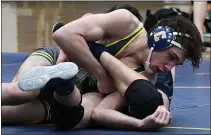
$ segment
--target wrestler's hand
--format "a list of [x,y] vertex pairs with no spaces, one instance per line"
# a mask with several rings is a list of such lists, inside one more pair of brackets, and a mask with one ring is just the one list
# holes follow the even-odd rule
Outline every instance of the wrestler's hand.
[[170,112],[166,109],[166,107],[162,105],[163,106],[159,106],[155,112],[151,115],[147,117],[144,119],[143,120],[143,129],[147,130],[150,129],[155,129],[160,128],[166,126],[171,123],[172,116]]
[[56,64],[64,62],[69,62],[69,58],[67,56],[63,51],[61,48],[60,51]]
[[113,92],[114,92],[115,88],[114,87],[114,83],[113,85],[112,78],[106,73],[102,74],[101,75],[101,76],[99,80],[97,82],[97,86],[100,93],[105,94],[109,94]]

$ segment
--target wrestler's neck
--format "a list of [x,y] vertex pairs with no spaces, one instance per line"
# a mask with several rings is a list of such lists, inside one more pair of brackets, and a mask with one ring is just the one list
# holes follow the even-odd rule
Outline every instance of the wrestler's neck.
[[149,53],[149,49],[146,43],[141,49],[140,47],[140,50],[131,55],[134,59],[135,57],[135,61],[136,60],[138,65],[144,65],[147,59],[148,53]]

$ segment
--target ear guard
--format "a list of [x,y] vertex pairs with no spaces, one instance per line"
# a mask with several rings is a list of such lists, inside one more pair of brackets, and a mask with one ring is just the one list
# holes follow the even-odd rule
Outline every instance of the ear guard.
[[153,51],[160,51],[164,50],[173,46],[177,46],[179,48],[183,49],[181,45],[181,44],[176,41],[177,36],[185,36],[190,38],[190,35],[186,34],[183,34],[179,32],[177,32],[173,29],[166,26],[159,26],[153,30],[148,37],[148,45],[150,49],[147,60],[145,63],[145,68],[146,72],[150,73],[154,73],[150,66],[150,62],[149,62]]

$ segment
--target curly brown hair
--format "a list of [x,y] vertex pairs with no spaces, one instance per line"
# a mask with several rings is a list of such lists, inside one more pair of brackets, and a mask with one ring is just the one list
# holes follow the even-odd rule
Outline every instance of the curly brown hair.
[[190,60],[193,67],[193,69],[198,68],[199,68],[202,57],[202,52],[203,44],[200,32],[194,24],[194,23],[187,19],[181,16],[175,16],[177,17],[173,17],[167,18],[162,20],[158,23],[151,29],[149,30],[148,34],[151,33],[152,30],[159,26],[167,26],[173,29],[177,32],[179,32],[183,34],[187,34],[191,36],[192,37],[180,36],[176,36],[176,41],[181,44],[181,45],[186,52],[187,61],[188,60]]

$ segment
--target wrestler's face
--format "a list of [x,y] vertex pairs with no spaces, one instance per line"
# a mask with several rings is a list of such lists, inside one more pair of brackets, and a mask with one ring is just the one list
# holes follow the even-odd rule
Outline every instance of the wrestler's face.
[[150,62],[151,64],[152,69],[156,71],[169,71],[176,65],[182,65],[185,60],[185,52],[181,49],[175,46],[173,46],[169,48],[162,51],[153,52],[151,58]]

